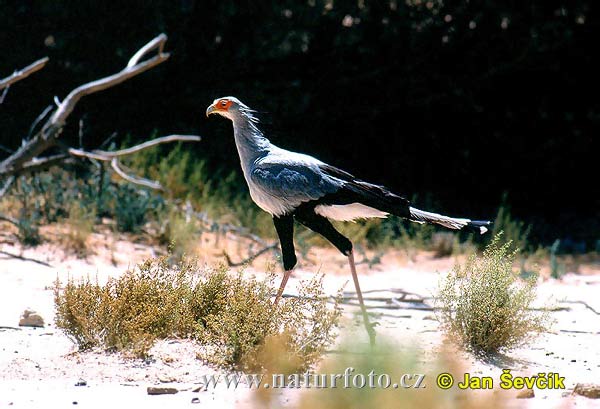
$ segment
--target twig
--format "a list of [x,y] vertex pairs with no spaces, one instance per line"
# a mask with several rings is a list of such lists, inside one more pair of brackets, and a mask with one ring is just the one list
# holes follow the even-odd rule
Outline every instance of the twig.
[[600,315],[600,312],[596,311],[595,309],[585,302],[583,301],[560,301],[563,303],[577,304],[581,304],[585,306],[587,309],[591,310],[594,314],[599,315]]
[[0,80],[0,90],[4,89],[17,82],[24,79],[33,73],[38,71],[42,69],[50,59],[48,57],[44,57],[34,62],[21,70],[17,70],[10,76]]
[[211,228],[214,226],[218,226],[219,229],[223,232],[230,232],[238,236],[246,238],[264,247],[271,245],[258,236],[249,232],[247,228],[241,226],[237,226],[230,224],[225,223],[221,224],[209,218],[205,212],[189,212],[194,216],[200,221]]
[[4,215],[5,214],[0,214],[0,221],[5,221],[10,223],[18,227],[20,226],[20,224],[18,220],[10,216]]
[[131,68],[138,64],[139,60],[155,48],[158,48],[158,55],[163,54],[164,47],[167,37],[165,34],[161,34],[156,37],[144,46],[133,55],[127,64],[127,68]]
[[0,150],[1,150],[7,153],[12,154],[14,151],[5,146],[1,144],[0,145]]
[[0,96],[0,103],[1,105],[4,101],[7,95],[9,90],[10,90],[10,86],[6,86],[8,87],[5,87]]
[[38,115],[30,127],[27,137],[27,139],[29,139],[41,121],[45,119],[52,110],[55,107],[51,104],[52,105],[49,105],[44,109],[40,115]]
[[109,144],[113,139],[117,137],[117,132],[113,132],[106,140],[104,140],[100,146],[100,148],[103,148],[109,145]]
[[3,186],[0,190],[0,197],[3,197],[5,193],[9,190],[13,183],[15,179],[15,177],[11,175],[12,176],[9,176]]
[[23,174],[28,173],[39,171],[49,168],[54,165],[63,162],[70,156],[66,154],[57,154],[51,156],[39,158],[35,158],[28,162],[24,163],[22,168],[19,174]]
[[[372,306],[366,305],[365,307],[368,309],[399,309],[414,310],[431,311],[441,309],[436,307],[422,306],[404,306],[390,305]],[[353,306],[360,306],[360,303],[346,302],[341,302],[341,304]]]
[[0,254],[3,254],[9,256],[9,257],[19,259],[25,261],[29,261],[37,263],[43,265],[47,267],[51,267],[53,266],[45,262],[35,259],[22,256],[4,251],[5,250],[0,250]]
[[229,267],[236,267],[244,265],[254,260],[254,259],[267,252],[276,249],[278,246],[276,242],[272,244],[263,248],[259,251],[251,255],[245,259],[239,262],[233,262],[230,258],[226,251],[223,252],[223,255],[225,258]]

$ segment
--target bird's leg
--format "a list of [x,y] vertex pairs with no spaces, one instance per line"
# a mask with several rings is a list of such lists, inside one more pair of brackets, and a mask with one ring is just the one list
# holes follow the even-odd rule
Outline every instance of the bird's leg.
[[368,334],[369,335],[370,345],[374,347],[375,341],[375,332],[372,324],[370,324],[367,312],[362,294],[359,283],[354,260],[353,251],[351,250],[348,254],[348,258],[353,279],[356,291],[361,309],[363,317],[364,324]]
[[337,231],[327,218],[314,213],[314,208],[305,208],[299,207],[297,210],[297,217],[299,221],[307,227],[323,236],[331,242],[340,252],[348,257],[351,271],[355,287],[359,300],[365,327],[369,336],[371,347],[375,342],[375,332],[373,327],[370,323],[362,295],[356,271],[352,247],[350,240]]
[[273,305],[277,305],[283,293],[285,287],[290,276],[292,272],[291,268],[290,270],[287,270],[284,272],[284,276],[280,285],[278,292],[274,301]]
[[283,263],[285,272],[273,305],[277,305],[282,295],[293,268],[297,261],[294,249],[293,236],[293,226],[294,220],[291,215],[286,215],[282,216],[274,216],[273,219],[275,227],[279,237],[281,246]]

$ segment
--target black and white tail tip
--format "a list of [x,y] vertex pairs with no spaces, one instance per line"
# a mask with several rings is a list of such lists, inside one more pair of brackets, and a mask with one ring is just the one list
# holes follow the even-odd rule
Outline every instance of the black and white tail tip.
[[486,233],[491,223],[490,221],[478,221],[462,218],[454,218],[434,213],[424,211],[411,207],[410,208],[410,215],[412,221],[420,223],[431,223],[440,225],[450,229],[461,230],[462,229],[475,232],[482,234]]

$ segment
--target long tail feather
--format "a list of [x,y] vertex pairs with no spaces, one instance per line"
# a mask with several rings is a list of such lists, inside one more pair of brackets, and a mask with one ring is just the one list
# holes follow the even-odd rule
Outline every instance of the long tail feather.
[[434,213],[424,211],[411,207],[410,208],[410,220],[420,223],[431,223],[440,225],[450,229],[459,230],[463,229],[476,232],[483,234],[488,231],[487,226],[491,225],[491,221],[475,221],[463,218],[454,218]]

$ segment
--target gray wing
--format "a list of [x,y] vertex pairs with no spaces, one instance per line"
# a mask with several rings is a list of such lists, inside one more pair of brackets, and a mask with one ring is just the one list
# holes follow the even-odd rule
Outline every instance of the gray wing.
[[334,193],[342,187],[344,183],[322,172],[316,164],[309,163],[279,162],[264,162],[256,165],[251,173],[251,180],[260,191],[278,200],[285,202],[285,208],[294,208],[304,202],[318,199],[329,193]]

